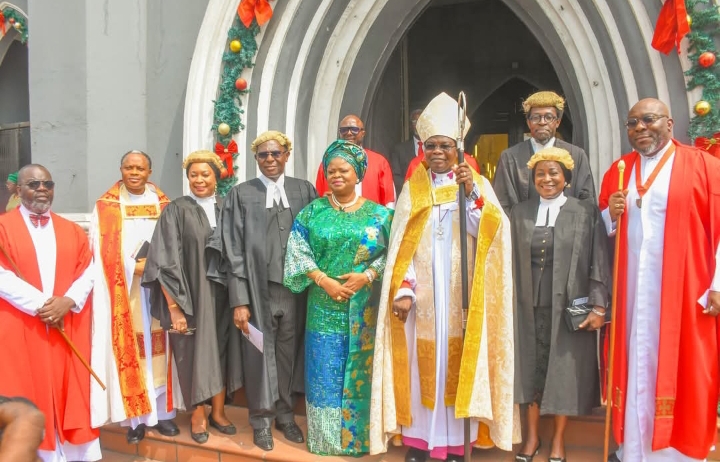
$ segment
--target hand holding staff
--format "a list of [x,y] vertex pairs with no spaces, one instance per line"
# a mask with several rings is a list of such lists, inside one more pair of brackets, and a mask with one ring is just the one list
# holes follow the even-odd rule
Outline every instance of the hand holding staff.
[[[101,380],[78,350],[74,344],[67,335],[64,330],[64,325],[61,319],[55,320],[50,315],[47,319],[43,320],[53,327],[58,329],[59,333],[72,351],[101,387],[104,390],[106,390],[106,386]],[[14,261],[10,257],[6,250],[0,244],[0,251],[11,266],[13,270],[20,279],[25,280]],[[45,304],[44,309],[50,304],[54,304],[55,297],[51,297]]]
[[609,367],[607,388],[606,411],[604,443],[603,462],[608,461],[611,415],[613,391],[613,380],[616,314],[617,310],[617,289],[616,291],[618,276],[619,253],[621,242],[619,236],[622,218],[625,207],[625,196],[623,192],[625,163],[623,160],[620,160],[617,167],[619,172],[619,178],[618,193],[613,194],[613,196],[622,195],[622,200],[618,197],[614,197],[609,203],[610,213],[616,223],[616,229],[613,274],[613,291],[611,313],[611,318],[609,342],[610,342],[608,367]]

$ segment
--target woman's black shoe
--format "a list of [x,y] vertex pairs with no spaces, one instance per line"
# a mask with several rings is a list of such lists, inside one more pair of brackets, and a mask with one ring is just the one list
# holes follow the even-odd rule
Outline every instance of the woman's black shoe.
[[237,432],[236,427],[231,423],[228,425],[221,425],[214,420],[211,413],[208,419],[209,425],[224,434],[229,435],[235,435]]
[[209,437],[209,433],[206,431],[198,433],[196,433],[192,432],[192,426],[191,429],[191,437],[195,442],[199,444],[203,444],[207,442]]
[[135,429],[129,428],[126,435],[127,442],[130,444],[137,444],[144,439],[145,435],[145,424],[140,424]]
[[536,449],[532,455],[522,453],[516,454],[515,459],[516,462],[532,462],[533,458],[538,454],[541,447],[541,442],[539,439]]

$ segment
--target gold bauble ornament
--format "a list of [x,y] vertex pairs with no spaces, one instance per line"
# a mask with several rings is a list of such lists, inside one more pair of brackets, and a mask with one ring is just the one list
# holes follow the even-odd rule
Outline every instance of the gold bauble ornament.
[[699,116],[704,116],[708,114],[711,110],[711,106],[710,103],[704,100],[701,100],[696,103],[694,107],[694,112]]
[[230,127],[227,123],[222,123],[218,125],[218,133],[223,136],[227,136],[230,132],[231,128]]
[[241,40],[232,40],[230,43],[230,50],[235,53],[238,53],[242,48],[242,43],[239,41]]

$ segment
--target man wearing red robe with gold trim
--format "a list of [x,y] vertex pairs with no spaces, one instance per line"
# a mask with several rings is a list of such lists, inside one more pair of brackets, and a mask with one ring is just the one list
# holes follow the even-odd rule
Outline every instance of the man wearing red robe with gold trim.
[[142,253],[143,244],[148,246],[162,210],[170,201],[160,189],[148,182],[153,169],[150,157],[142,151],[131,151],[122,156],[120,170],[122,178],[97,200],[91,223],[90,233],[96,269],[94,294],[92,366],[108,386],[107,392],[103,390],[94,382],[91,387],[91,413],[93,426],[98,427],[111,422],[119,422],[128,428],[127,443],[136,444],[145,437],[145,426],[153,427],[164,436],[175,436],[180,432],[173,420],[176,411],[167,409],[167,384],[166,333],[150,313],[149,290],[141,287],[140,280],[144,269],[145,257]]
[[89,404],[90,394],[90,375],[62,337],[58,329],[62,329],[84,358],[89,358],[92,311],[88,296],[92,289],[91,252],[86,234],[78,225],[50,212],[55,184],[49,171],[41,165],[32,164],[24,167],[18,172],[18,194],[22,201],[20,207],[0,216],[0,350],[0,371],[4,372],[0,385],[0,395],[24,397],[35,403],[45,416],[45,434],[38,453],[44,462],[93,461],[102,459],[97,431],[91,428]]
[[[356,193],[365,198],[389,208],[395,208],[396,194],[392,171],[389,163],[383,155],[365,148],[364,149],[368,157],[368,167],[363,181],[356,185]],[[338,132],[339,138],[362,146],[365,133],[364,125],[361,119],[354,115],[348,115],[341,120]],[[329,190],[323,169],[322,163],[318,169],[315,187],[319,196],[324,196]]]
[[[626,165],[623,192],[618,191],[619,174],[616,161],[604,176],[599,203],[610,235],[616,235],[616,245],[620,245],[615,340],[614,377],[609,389],[612,394],[612,415],[614,436],[621,448],[608,460],[629,462],[694,461],[706,459],[715,439],[719,380],[719,348],[720,330],[717,316],[720,312],[720,161],[700,149],[682,144],[672,138],[673,120],[666,105],[657,99],[644,99],[632,107],[626,121],[628,138],[634,151],[622,157]],[[620,214],[622,218],[620,229],[616,229]]]

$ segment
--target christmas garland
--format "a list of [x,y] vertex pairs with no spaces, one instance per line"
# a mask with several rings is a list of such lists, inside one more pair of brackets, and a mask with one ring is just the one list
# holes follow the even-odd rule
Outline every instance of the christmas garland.
[[219,196],[225,196],[235,183],[236,179],[234,175],[234,162],[238,155],[237,145],[231,138],[245,128],[241,118],[243,113],[241,96],[248,93],[247,82],[240,75],[244,70],[253,66],[253,59],[257,51],[257,44],[255,37],[259,32],[259,27],[254,20],[248,29],[237,17],[228,33],[228,50],[223,55],[223,68],[214,109],[214,119],[212,127],[217,141],[214,151],[221,157],[228,171],[218,183],[218,191]]
[[716,58],[717,51],[715,41],[720,33],[720,13],[716,4],[716,0],[686,0],[690,30],[687,36],[689,41],[688,50],[688,57],[691,63],[691,68],[684,73],[689,77],[686,85],[688,92],[698,87],[702,87],[702,99],[694,104],[694,114],[690,121],[688,132],[689,137],[694,141],[696,145],[713,153],[720,148],[720,76],[720,68]]
[[270,19],[273,11],[267,0],[241,0],[238,6],[237,15],[228,33],[227,50],[223,55],[223,67],[216,100],[214,102],[214,118],[212,128],[216,138],[215,151],[220,157],[225,166],[218,184],[217,193],[224,197],[236,182],[234,161],[238,156],[238,147],[232,136],[245,128],[241,118],[244,113],[241,97],[249,92],[247,81],[240,76],[243,71],[254,66],[253,60],[257,52],[257,43],[255,38],[260,31],[260,27]]
[[0,32],[3,36],[7,33],[8,27],[14,28],[21,36],[20,41],[24,44],[27,42],[28,38],[27,18],[17,10],[11,7],[5,7],[0,12]]

